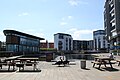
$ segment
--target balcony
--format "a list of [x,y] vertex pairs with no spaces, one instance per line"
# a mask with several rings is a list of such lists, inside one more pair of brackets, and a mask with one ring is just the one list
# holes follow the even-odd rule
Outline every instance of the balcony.
[[116,28],[115,24],[113,27],[111,24],[111,31],[112,31]]
[[110,17],[111,22],[114,18],[115,20],[115,16],[114,15]]
[[114,4],[111,8],[110,6],[110,11],[111,13],[114,8]]

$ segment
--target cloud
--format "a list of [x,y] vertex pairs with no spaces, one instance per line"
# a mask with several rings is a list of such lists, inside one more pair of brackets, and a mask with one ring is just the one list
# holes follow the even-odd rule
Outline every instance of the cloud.
[[64,17],[60,20],[65,21],[66,19],[66,21],[74,18],[72,17],[74,16],[69,16],[71,15]]
[[19,16],[30,16],[30,14],[26,12],[24,12],[18,15]]
[[69,24],[66,22],[60,22],[60,25],[63,26]]
[[73,6],[77,6],[79,2],[78,0],[69,0],[69,4]]
[[80,4],[87,4],[89,3],[79,0],[69,0],[68,3],[72,6],[78,6]]
[[66,16],[68,17],[64,17],[60,20],[62,20],[60,23],[61,26],[67,25],[69,21],[69,20],[73,18],[73,16]]
[[[90,40],[90,37],[92,37],[92,33],[93,33],[93,31],[97,30],[97,29],[92,29],[92,30],[80,30],[76,28],[72,28],[72,29],[67,30],[66,32],[72,35],[73,38],[74,40]],[[91,38],[92,39],[92,38]]]
[[72,16],[68,16],[68,19],[72,19],[74,17]]

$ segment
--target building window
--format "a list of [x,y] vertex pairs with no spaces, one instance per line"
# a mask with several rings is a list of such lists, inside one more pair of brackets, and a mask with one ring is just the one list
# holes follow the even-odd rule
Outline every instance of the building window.
[[66,38],[66,42],[68,42],[68,38]]
[[106,39],[104,35],[103,38],[104,41]]
[[62,50],[62,44],[63,44],[61,40],[60,42],[59,40],[58,45],[59,50]]
[[101,47],[101,42],[99,37],[98,39],[98,49],[102,48]]
[[68,50],[68,47],[66,47],[66,50]]
[[18,45],[16,45],[8,44],[7,47],[7,51],[11,51],[18,52],[19,50],[18,49]]
[[59,37],[59,39],[63,39],[63,35],[60,34]]
[[95,38],[95,50],[97,50],[97,40]]
[[69,39],[69,50],[71,50],[71,39]]

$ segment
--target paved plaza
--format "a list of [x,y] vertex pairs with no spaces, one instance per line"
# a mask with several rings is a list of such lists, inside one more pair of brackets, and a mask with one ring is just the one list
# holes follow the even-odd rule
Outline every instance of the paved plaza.
[[[74,64],[71,64],[65,67],[61,66],[61,67],[56,66],[58,65],[53,65],[52,66],[53,62],[49,62],[41,61],[39,62],[38,66],[37,66],[40,71],[35,72],[33,71],[29,71],[32,70],[32,67],[28,66],[30,67],[25,67],[26,71],[22,72],[17,71],[17,69],[16,67],[16,71],[11,72],[5,71],[0,71],[0,80],[120,80],[120,66],[117,66],[117,64],[113,64],[114,69],[113,70],[109,68],[109,64],[108,66],[107,64],[108,68],[105,68],[103,65],[100,70],[96,68],[93,68],[92,65],[93,65],[89,59],[86,63],[87,68],[85,69],[81,69],[80,66],[80,60],[75,60]],[[5,68],[4,66],[3,70]]]

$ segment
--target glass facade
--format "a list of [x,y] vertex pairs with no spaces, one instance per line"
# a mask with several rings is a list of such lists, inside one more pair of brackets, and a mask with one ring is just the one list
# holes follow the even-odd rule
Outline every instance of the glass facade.
[[9,30],[8,31],[6,30],[5,29],[4,33],[6,36],[6,49],[7,51],[20,52],[39,52],[40,48],[40,40],[45,40],[42,38],[40,38],[30,35],[16,31],[12,30],[13,31]]

